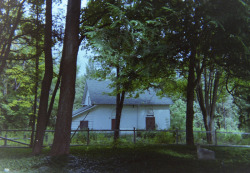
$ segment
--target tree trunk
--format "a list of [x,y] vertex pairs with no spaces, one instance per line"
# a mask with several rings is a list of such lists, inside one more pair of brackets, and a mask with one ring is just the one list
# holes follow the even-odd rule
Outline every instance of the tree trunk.
[[220,76],[221,75],[219,71],[218,70],[215,74],[215,78],[213,88],[212,102],[210,108],[211,108],[210,112],[210,116],[211,120],[210,123],[210,127],[212,142],[215,141],[215,137],[213,131],[214,133],[215,128],[214,125],[214,121],[215,111],[217,99],[217,94],[219,86],[219,82]]
[[[52,94],[49,107],[48,112],[48,116],[50,117],[52,112],[55,99],[57,92],[58,91],[61,80],[61,72],[59,72],[59,75],[54,89]],[[46,124],[48,125],[48,120]]]
[[[213,141],[214,135],[213,133],[214,129],[214,118],[216,103],[217,99],[217,95],[219,84],[220,72],[216,71],[218,72],[214,73],[214,70],[210,69],[210,70],[209,76],[207,76],[206,71],[205,69],[204,78],[205,87],[204,88],[205,98],[203,97],[202,84],[200,83],[197,88],[197,95],[199,103],[203,116],[203,120],[206,131],[210,131],[210,133],[206,133],[207,135],[207,142],[210,144],[212,144],[214,140]],[[213,82],[214,80],[214,84]]]
[[122,91],[121,95],[120,93],[117,94],[116,99],[116,113],[115,128],[114,137],[114,141],[118,141],[116,140],[119,139],[119,135],[120,123],[121,117],[123,106],[124,101],[125,97],[125,91]]
[[[209,129],[207,121],[207,113],[204,101],[203,93],[202,89],[202,85],[200,82],[197,87],[197,91],[196,89],[199,104],[200,106],[201,112],[202,110],[203,120],[206,132],[207,131],[209,131]],[[206,133],[207,141],[209,143],[211,143],[211,137],[210,133]]]
[[187,88],[187,96],[186,121],[186,141],[187,145],[194,145],[193,127],[194,112],[193,107],[194,98],[195,80],[195,70],[194,72],[195,64],[195,58],[196,54],[193,50],[190,56],[189,65],[188,81]]
[[[204,126],[206,131],[210,131],[210,129],[208,125],[209,118],[208,115],[209,111],[207,110],[209,102],[208,97],[209,93],[208,88],[209,90],[207,79],[207,75],[206,70],[205,68],[204,75],[204,79],[205,87],[204,85],[205,98],[203,95],[202,85],[202,81],[200,80],[197,86],[196,90],[197,96],[201,111],[202,111]],[[207,132],[206,135],[207,141],[208,143],[212,143],[212,140],[211,133]]]
[[45,44],[44,42],[45,48],[45,72],[44,77],[42,82],[42,86],[40,100],[38,115],[36,135],[33,150],[33,154],[40,154],[42,150],[43,140],[46,128],[46,123],[49,119],[47,111],[48,107],[49,92],[50,90],[51,84],[53,77],[53,64],[51,46],[52,48],[52,0],[46,0],[46,14],[45,35]]
[[39,46],[39,40],[40,42],[39,33],[39,29],[40,31],[38,19],[39,17],[39,12],[37,4],[36,6],[36,33],[37,31],[36,40],[36,57],[35,76],[35,82],[34,95],[35,95],[33,107],[33,115],[31,117],[31,126],[32,130],[30,143],[30,147],[33,147],[34,143],[34,137],[36,121],[37,107],[38,90],[39,73],[39,58],[41,54],[39,50],[38,52]]
[[62,65],[62,69],[61,70],[62,74],[60,91],[59,104],[56,123],[54,139],[50,154],[53,156],[64,155],[69,154],[70,144],[71,129],[72,115],[73,106],[75,94],[76,65],[77,56],[79,45],[78,43],[79,39],[78,37],[79,33],[79,20],[80,14],[81,0],[68,0],[67,15],[66,22],[66,26],[63,51],[64,51],[65,55],[61,61]]
[[[116,113],[115,126],[114,139],[115,143],[119,138],[120,123],[121,117],[123,106],[125,95],[125,91],[122,91],[122,93],[120,93],[121,86],[120,83],[117,83],[116,86],[116,93],[117,91],[116,100]],[[116,70],[117,70],[117,74],[116,77],[118,81],[120,77],[120,67],[118,66]]]

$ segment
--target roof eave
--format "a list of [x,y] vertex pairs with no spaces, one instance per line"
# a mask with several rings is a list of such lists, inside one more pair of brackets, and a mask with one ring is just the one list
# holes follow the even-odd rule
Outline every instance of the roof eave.
[[98,105],[91,105],[89,108],[85,109],[82,111],[78,112],[74,114],[72,114],[72,118],[73,118],[83,113],[92,109],[96,107]]

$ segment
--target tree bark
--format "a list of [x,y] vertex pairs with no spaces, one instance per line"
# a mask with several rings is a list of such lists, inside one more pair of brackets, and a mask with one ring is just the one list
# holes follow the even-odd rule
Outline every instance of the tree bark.
[[37,31],[36,38],[36,56],[35,63],[36,61],[35,72],[35,82],[34,93],[35,97],[34,98],[33,111],[33,115],[31,117],[31,126],[32,130],[30,143],[30,147],[33,147],[34,143],[34,137],[36,121],[37,107],[38,90],[39,72],[39,58],[41,54],[39,50],[39,40],[40,42],[39,33],[39,29],[40,31],[38,19],[39,18],[39,14],[38,5],[36,5],[36,33]]
[[187,96],[186,121],[186,144],[189,145],[194,145],[193,127],[194,112],[193,107],[194,98],[195,80],[195,73],[194,69],[195,69],[195,59],[196,54],[194,50],[191,53],[189,63],[188,83],[187,86]]
[[37,125],[36,130],[36,135],[33,150],[33,154],[40,154],[42,150],[43,140],[46,128],[46,123],[49,119],[47,111],[48,107],[49,92],[50,90],[51,84],[53,77],[53,67],[52,50],[51,52],[52,44],[52,0],[46,0],[46,14],[45,35],[45,44],[44,42],[45,48],[45,72],[44,77],[42,82],[42,86],[40,100],[38,115]]
[[78,41],[79,41],[78,34],[79,36],[79,18],[80,14],[81,0],[68,0],[67,14],[66,21],[66,26],[63,51],[64,51],[65,55],[62,60],[62,71],[61,69],[62,74],[60,91],[59,104],[56,123],[54,139],[52,146],[50,155],[54,156],[65,155],[69,154],[70,144],[71,129],[72,115],[73,105],[75,94],[76,65],[77,55],[79,47]]
[[[116,86],[116,93],[117,91],[116,100],[116,115],[114,136],[114,142],[116,142],[119,138],[120,123],[121,117],[123,106],[124,101],[125,97],[125,91],[120,92],[121,87],[120,83],[117,83]],[[117,70],[117,73],[116,77],[118,81],[120,77],[120,67],[118,66],[116,70]]]
[[204,77],[204,81],[205,85],[204,87],[205,99],[203,96],[202,83],[199,84],[196,91],[199,103],[203,116],[203,120],[206,131],[210,131],[210,133],[206,133],[207,135],[207,142],[211,144],[214,140],[213,141],[214,135],[213,136],[214,126],[214,117],[216,104],[217,98],[217,94],[219,85],[220,71],[214,72],[214,70],[210,69],[209,76],[208,78],[207,74],[205,69]]
[[[52,112],[55,99],[56,95],[60,85],[61,79],[61,72],[59,72],[59,75],[54,89],[52,94],[49,107],[48,112],[48,116],[50,117]],[[48,122],[50,121],[47,121],[46,125],[48,125]]]
[[[203,117],[203,120],[206,132],[207,131],[209,131],[209,129],[207,121],[207,112],[206,107],[204,101],[203,93],[202,88],[202,84],[200,84],[202,83],[198,84],[197,91],[196,89],[198,100],[200,107]],[[211,140],[210,133],[206,133],[207,141],[209,143],[211,143]]]
[[221,75],[219,71],[218,70],[215,74],[215,77],[213,90],[212,103],[210,107],[211,108],[210,115],[211,119],[210,123],[210,127],[212,142],[215,141],[215,137],[213,132],[214,132],[215,129],[214,124],[215,108],[216,108],[217,96],[219,86],[219,82],[220,76]]
[[119,135],[120,123],[121,117],[123,106],[124,101],[125,97],[125,91],[122,91],[122,93],[118,93],[116,97],[116,115],[115,128],[114,137],[114,141],[117,141],[119,139]]

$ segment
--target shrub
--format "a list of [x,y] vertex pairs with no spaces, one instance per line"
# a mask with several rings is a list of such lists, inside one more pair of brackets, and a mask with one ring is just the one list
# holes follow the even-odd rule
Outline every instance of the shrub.
[[194,142],[197,143],[203,144],[201,143],[207,143],[206,133],[196,132],[198,133],[194,133]]
[[217,136],[217,138],[220,143],[227,144],[241,144],[242,139],[241,134],[222,134],[218,133]]
[[78,144],[85,144],[87,141],[87,133],[85,132],[78,132],[75,136],[73,142],[76,142]]
[[246,139],[242,139],[241,144],[244,145],[250,145],[250,138],[244,138]]
[[170,144],[175,143],[175,139],[174,135],[168,132],[160,132],[156,135],[155,140],[155,142],[158,143],[162,143],[167,144],[172,143]]

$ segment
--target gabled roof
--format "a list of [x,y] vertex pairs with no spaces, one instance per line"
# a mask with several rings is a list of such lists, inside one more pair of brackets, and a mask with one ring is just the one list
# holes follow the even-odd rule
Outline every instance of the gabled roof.
[[73,116],[74,117],[85,112],[90,110],[96,106],[97,105],[91,105],[89,106],[85,106],[74,111],[73,112],[72,114]]
[[[116,96],[111,96],[106,93],[110,93],[114,90],[108,86],[112,83],[109,81],[108,81],[87,80],[84,92],[83,103],[84,105],[85,98],[88,90],[89,94],[92,105],[107,104],[116,104]],[[152,89],[148,90],[147,89],[144,93],[140,94],[138,98],[125,98],[124,103],[124,105],[166,105],[173,104],[172,100],[168,97],[162,97],[162,98],[156,95],[156,92]]]

